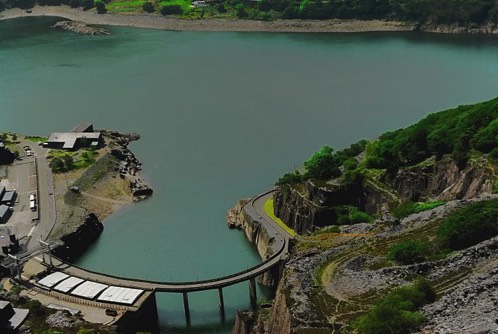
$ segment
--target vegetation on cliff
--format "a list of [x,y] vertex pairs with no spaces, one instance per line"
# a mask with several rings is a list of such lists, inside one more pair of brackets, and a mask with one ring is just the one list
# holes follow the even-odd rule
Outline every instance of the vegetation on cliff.
[[377,301],[369,311],[355,322],[354,326],[360,333],[371,334],[396,333],[400,334],[413,332],[427,319],[420,313],[416,310],[428,303],[434,302],[436,298],[436,294],[428,282],[422,278],[418,278],[413,285],[396,288],[385,297]]
[[[450,154],[458,163],[460,167],[464,167],[473,151],[488,153],[493,157],[498,157],[498,98],[489,101],[472,105],[460,106],[456,108],[431,114],[419,122],[407,128],[385,133],[376,140],[367,142],[361,141],[352,145],[348,148],[335,153],[331,147],[325,145],[308,160],[303,163],[306,171],[302,174],[298,171],[289,173],[277,180],[276,185],[299,183],[309,179],[326,180],[341,175],[346,182],[354,180],[353,174],[357,173],[366,174],[366,169],[386,169],[393,172],[401,167],[414,166],[433,156],[440,160],[445,154]],[[361,153],[366,154],[361,164],[354,157]],[[339,170],[343,165],[343,172]]]

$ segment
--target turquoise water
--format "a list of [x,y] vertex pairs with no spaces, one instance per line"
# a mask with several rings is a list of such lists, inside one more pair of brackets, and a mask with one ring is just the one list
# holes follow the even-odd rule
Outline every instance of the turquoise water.
[[[0,124],[2,130],[41,135],[69,129],[82,120],[92,121],[96,127],[141,133],[142,139],[130,146],[144,165],[144,175],[156,192],[151,199],[128,207],[107,219],[102,238],[78,264],[91,269],[126,276],[168,281],[205,279],[242,270],[259,262],[259,256],[241,233],[226,228],[225,211],[238,200],[265,191],[280,175],[298,166],[324,143],[340,148],[360,139],[374,137],[384,131],[409,125],[430,112],[496,97],[498,89],[498,37],[433,35],[412,33],[296,34],[176,32],[110,27],[113,36],[81,36],[48,28],[56,18],[29,18],[0,22]],[[235,311],[249,306],[248,287],[243,283],[224,290],[227,319],[223,324],[219,319],[216,291],[189,294],[192,311],[192,328],[185,328],[181,295],[159,294],[158,301],[162,328],[169,333],[230,333]]]

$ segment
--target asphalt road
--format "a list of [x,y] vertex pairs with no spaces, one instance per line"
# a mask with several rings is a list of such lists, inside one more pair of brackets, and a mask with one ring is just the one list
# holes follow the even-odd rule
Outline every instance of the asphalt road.
[[29,145],[33,151],[36,162],[37,197],[39,214],[39,221],[36,226],[36,228],[32,231],[31,236],[27,244],[27,251],[31,250],[39,246],[38,239],[46,240],[55,225],[56,217],[55,200],[54,193],[53,176],[46,157],[47,149],[37,145],[37,143],[29,142],[21,142],[21,146]]

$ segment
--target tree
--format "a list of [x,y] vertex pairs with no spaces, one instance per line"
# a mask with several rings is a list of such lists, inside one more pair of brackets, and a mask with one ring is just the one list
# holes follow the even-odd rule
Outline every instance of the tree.
[[60,173],[64,171],[65,169],[64,163],[61,158],[55,157],[50,161],[49,166],[54,173]]
[[144,3],[142,7],[143,11],[148,12],[146,13],[151,13],[155,11],[155,9],[152,3],[147,1],[147,2]]
[[340,172],[339,167],[335,158],[333,154],[333,148],[329,146],[323,146],[320,151],[316,152],[309,160],[304,162],[304,166],[306,167],[306,179],[313,178],[323,180],[329,179],[334,176],[339,176]]
[[103,14],[107,12],[107,10],[104,2],[100,0],[96,1],[95,0],[95,4],[97,11],[98,14]]
[[94,4],[94,0],[82,0],[81,2],[81,6],[82,6],[84,10],[88,10],[94,7],[95,3]]
[[161,12],[162,15],[178,15],[183,13],[183,10],[181,6],[179,5],[167,5],[162,7],[160,12]]
[[240,3],[235,6],[235,8],[236,14],[238,18],[244,18],[248,17],[248,13],[246,12],[244,4]]
[[393,245],[389,251],[388,258],[397,262],[400,264],[405,265],[422,262],[426,259],[424,254],[427,253],[427,247],[425,243],[418,241],[409,240]]

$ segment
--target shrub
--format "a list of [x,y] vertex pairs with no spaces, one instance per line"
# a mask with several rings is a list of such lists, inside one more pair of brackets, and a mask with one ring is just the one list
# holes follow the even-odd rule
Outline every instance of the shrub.
[[162,7],[160,12],[161,12],[162,15],[178,15],[183,13],[183,10],[181,6],[179,5],[166,5]]
[[444,220],[439,227],[436,234],[442,245],[447,247],[452,250],[457,250],[466,248],[495,236],[498,234],[498,200],[483,201],[472,204],[465,208],[459,210],[453,213]]
[[338,225],[346,225],[362,223],[369,223],[373,220],[367,213],[360,211],[354,206],[344,206],[338,208],[339,215],[338,216]]
[[[99,1],[95,1],[95,4],[97,11],[98,14],[103,14],[107,12],[107,10],[104,2],[100,0]],[[85,153],[87,153],[86,151]]]
[[81,0],[81,6],[82,6],[84,10],[88,10],[94,7],[95,3],[94,4],[94,0]]
[[227,11],[227,10],[224,5],[223,3],[219,3],[216,7],[217,11],[220,13],[226,13]]
[[300,172],[296,170],[296,171],[284,174],[285,175],[280,178],[279,178],[275,184],[275,185],[292,184],[290,185],[299,183],[303,181],[303,177],[300,173]]
[[354,323],[354,328],[361,333],[372,334],[394,333],[401,334],[414,332],[425,320],[424,316],[416,310],[425,304],[434,302],[436,296],[434,291],[427,281],[423,279],[417,279],[413,285],[397,288],[390,293],[383,299],[377,301],[371,309]]
[[146,13],[151,13],[155,11],[155,9],[152,3],[150,2],[145,2],[142,7],[143,11],[148,12]]
[[406,265],[417,263],[425,261],[427,253],[429,252],[427,243],[419,241],[408,240],[394,245],[390,248],[388,256],[389,259],[398,262],[399,264]]
[[238,18],[244,18],[248,17],[248,13],[246,12],[245,7],[243,4],[240,3],[235,6],[235,8],[236,14]]

